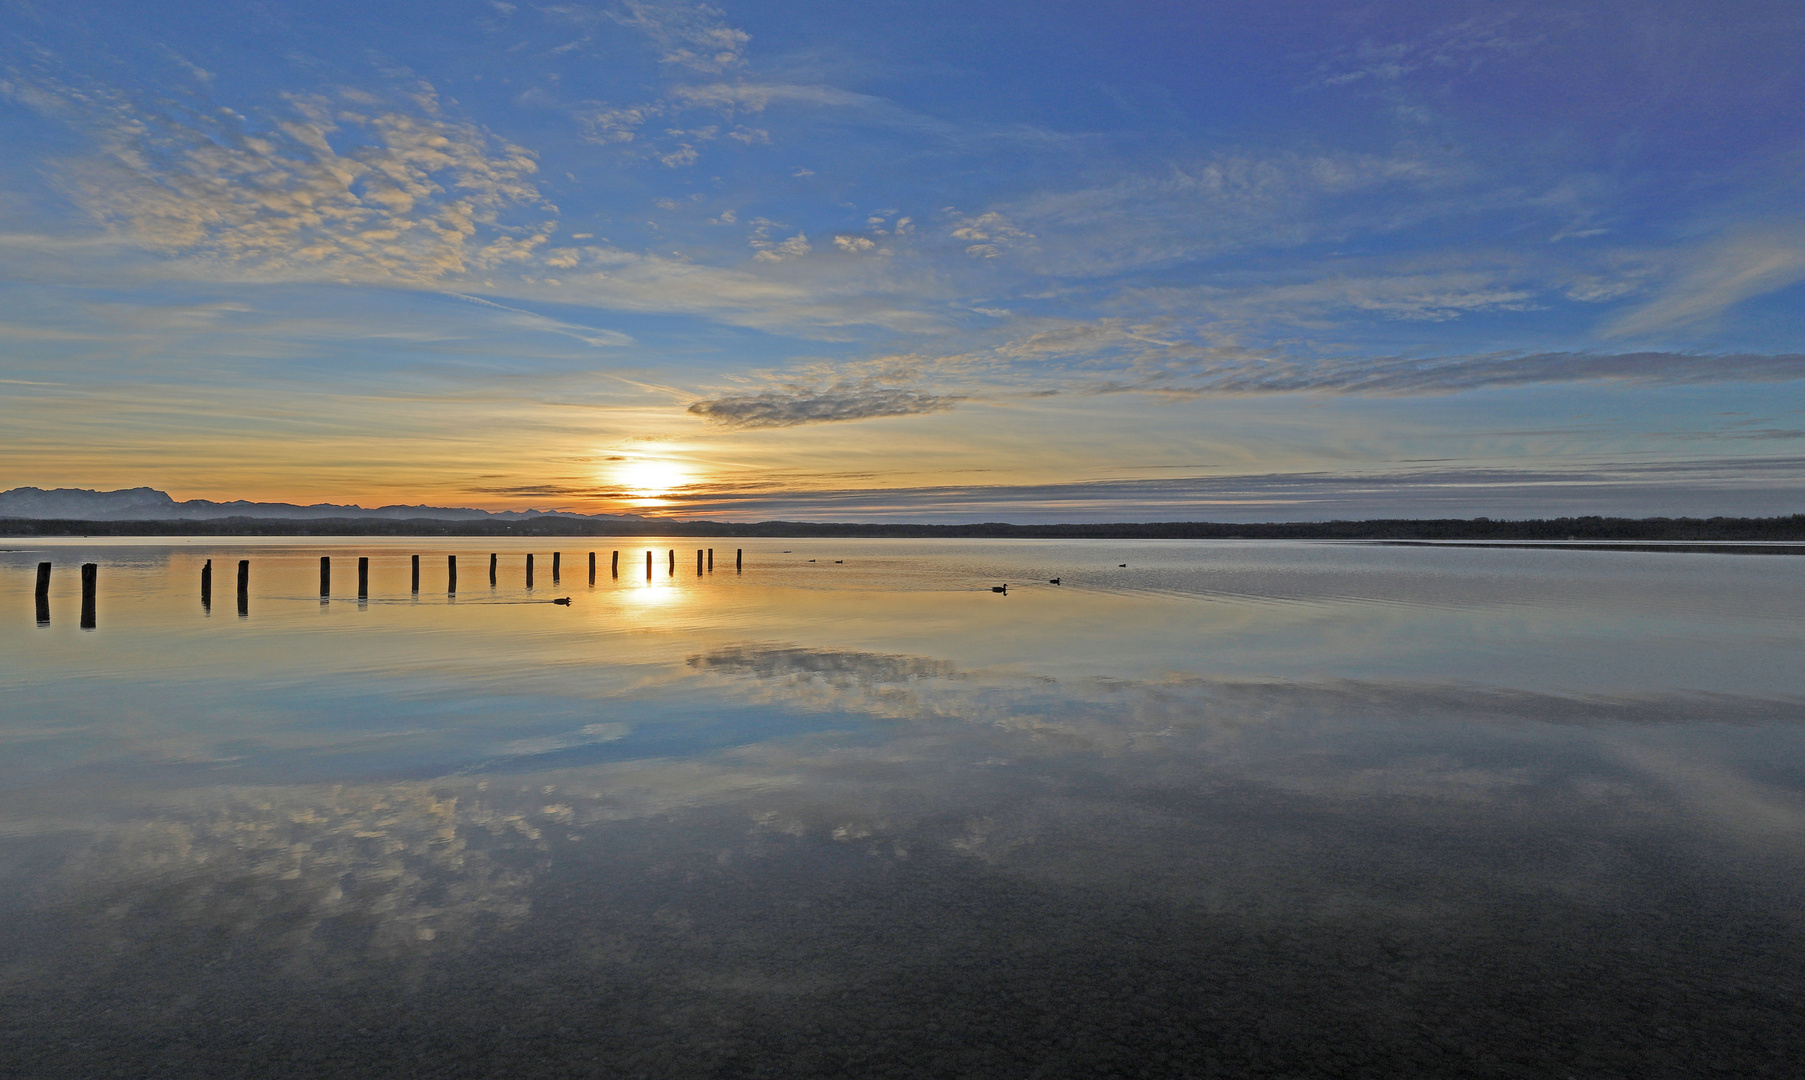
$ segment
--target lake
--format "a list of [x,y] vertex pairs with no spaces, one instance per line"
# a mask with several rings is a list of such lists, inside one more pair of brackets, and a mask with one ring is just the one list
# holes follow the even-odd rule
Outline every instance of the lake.
[[[22,1076],[341,1077],[1796,1076],[1805,1048],[1805,558],[1765,555],[1267,542],[290,538],[0,542],[0,1068]],[[80,563],[98,564],[94,628],[81,626]],[[32,596],[41,561],[53,562],[45,624]]]

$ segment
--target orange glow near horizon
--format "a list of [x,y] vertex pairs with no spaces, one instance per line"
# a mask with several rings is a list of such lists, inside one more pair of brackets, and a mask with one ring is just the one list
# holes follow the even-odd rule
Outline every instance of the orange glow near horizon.
[[688,471],[680,464],[667,459],[641,458],[619,463],[614,472],[615,481],[628,493],[629,501],[638,506],[663,506],[664,497],[676,489],[684,486],[691,480]]

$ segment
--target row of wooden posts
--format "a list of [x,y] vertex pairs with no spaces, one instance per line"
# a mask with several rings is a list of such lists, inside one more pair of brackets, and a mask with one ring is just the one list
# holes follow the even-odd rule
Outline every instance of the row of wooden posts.
[[[320,556],[320,597],[329,597],[331,593],[331,562],[329,556]],[[698,577],[714,570],[714,550],[709,548],[696,550],[696,566]],[[358,597],[368,596],[369,558],[360,556],[358,560]],[[456,555],[447,555],[447,593],[456,593],[458,581],[458,564]],[[420,555],[412,555],[411,560],[411,588],[416,594],[420,589]],[[535,556],[529,553],[525,557],[525,584],[529,589],[535,585]],[[489,559],[489,584],[494,587],[498,581],[499,556],[491,552]],[[561,552],[553,552],[552,557],[552,577],[554,584],[561,580]],[[597,552],[588,552],[589,583],[593,585],[597,575]],[[611,556],[610,576],[619,578],[620,551],[612,551]],[[210,593],[210,560],[208,566],[203,568],[202,586],[204,598]],[[646,574],[648,581],[653,577],[654,552],[649,549],[646,553]],[[668,550],[668,573],[674,577],[676,564],[675,549]],[[743,549],[736,549],[735,564],[736,573],[743,570]],[[241,562],[241,588],[244,578],[246,564]]]
[[[82,587],[80,624],[83,629],[94,629],[96,625],[97,563],[85,563],[80,566]],[[37,569],[35,592],[36,620],[39,626],[47,626],[50,620],[49,599],[48,593],[52,567],[51,562],[39,562]]]
[[[81,567],[82,596],[81,605],[81,628],[95,629],[98,568],[96,563],[83,563]],[[50,623],[49,592],[52,562],[39,562],[37,570],[35,594],[36,618],[41,627]],[[239,560],[237,568],[237,607],[239,616],[248,616],[249,560]],[[212,560],[208,558],[201,570],[200,591],[203,607],[211,611],[213,578]],[[320,597],[329,597],[331,590],[331,564],[329,556],[320,556]],[[369,558],[360,556],[358,560],[358,595],[360,599],[368,596]],[[713,571],[714,551],[709,548],[697,550],[697,575]],[[447,593],[456,593],[458,579],[456,555],[448,555]],[[420,588],[420,555],[411,556],[412,589],[416,594]],[[525,582],[528,589],[534,586],[534,555],[528,554],[525,561]],[[489,561],[489,584],[495,587],[498,579],[498,553],[491,553]],[[561,551],[552,554],[552,579],[556,584],[561,578]],[[596,552],[588,552],[589,583],[593,585],[597,574]],[[620,552],[615,550],[611,555],[611,577],[619,578]],[[649,581],[653,577],[654,553],[649,549],[646,553],[646,576]],[[674,577],[676,564],[675,549],[668,550],[668,573]],[[743,549],[735,549],[735,572],[743,570]]]

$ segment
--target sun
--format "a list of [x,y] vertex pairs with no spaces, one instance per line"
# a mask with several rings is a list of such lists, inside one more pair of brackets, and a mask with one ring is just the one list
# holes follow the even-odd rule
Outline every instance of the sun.
[[641,499],[657,499],[684,485],[688,479],[688,473],[677,463],[660,459],[634,459],[620,464],[616,473],[617,482],[635,497]]

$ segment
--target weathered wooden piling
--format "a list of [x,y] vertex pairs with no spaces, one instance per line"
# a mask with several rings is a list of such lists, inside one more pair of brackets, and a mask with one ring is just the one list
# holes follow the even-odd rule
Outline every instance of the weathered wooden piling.
[[707,569],[712,573],[713,565],[713,560],[714,554],[712,548],[707,548]]
[[358,599],[363,600],[368,598],[369,557],[358,557]]
[[491,553],[489,565],[489,581],[493,588],[497,583],[497,575],[498,557],[497,553]]
[[588,555],[589,585],[594,585],[596,576],[596,552],[590,551]]
[[249,560],[240,560],[238,564],[237,583],[237,598],[238,614],[242,617],[248,617],[248,598]]
[[652,580],[653,572],[653,552],[649,549],[646,553],[646,576],[648,581]]
[[702,576],[704,572],[704,553],[702,549],[698,549],[696,553],[696,570],[698,576]]
[[419,593],[420,581],[420,558],[418,554],[411,555],[411,591],[415,594]]
[[448,555],[448,594],[455,594],[457,590],[457,557],[454,555]]
[[736,572],[743,570],[743,549],[736,549]]
[[525,566],[525,584],[528,589],[532,588],[534,584],[534,556],[530,553],[526,555]]
[[50,574],[52,564],[48,562],[38,563],[35,597],[36,621],[39,626],[47,626],[50,622],[48,593]]
[[325,598],[330,596],[330,558],[323,555],[320,559],[320,597]]
[[86,563],[81,565],[81,576],[82,594],[80,624],[82,629],[94,629],[96,624],[97,563]]
[[552,572],[554,584],[558,584],[561,580],[561,552],[553,552],[553,567]]
[[212,589],[212,571],[211,560],[209,559],[204,563],[201,573],[200,588],[202,605],[204,610],[210,610]]
[[619,552],[616,550],[611,553],[611,578],[618,578],[619,574]]
[[669,576],[674,576],[675,568],[675,556],[674,549],[668,549],[668,560],[669,558],[668,573]]

